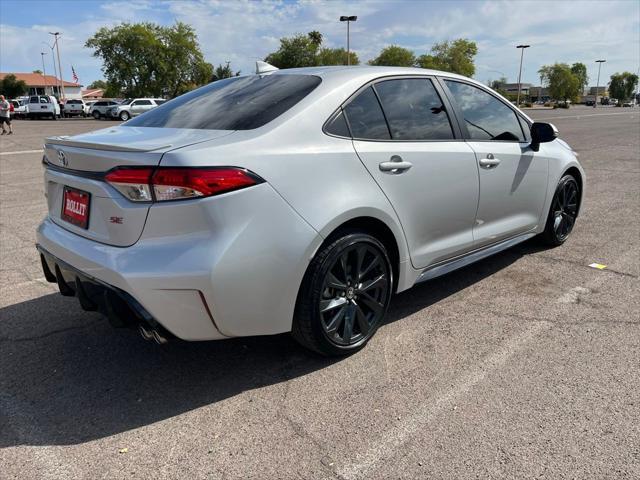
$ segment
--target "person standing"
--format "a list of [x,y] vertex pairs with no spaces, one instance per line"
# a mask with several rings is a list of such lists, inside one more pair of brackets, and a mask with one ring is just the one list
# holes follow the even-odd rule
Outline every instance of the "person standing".
[[8,125],[9,129],[8,135],[12,135],[12,128],[10,114],[10,103],[5,99],[4,95],[0,95],[0,124],[2,127],[2,135],[8,134],[5,128],[5,123]]

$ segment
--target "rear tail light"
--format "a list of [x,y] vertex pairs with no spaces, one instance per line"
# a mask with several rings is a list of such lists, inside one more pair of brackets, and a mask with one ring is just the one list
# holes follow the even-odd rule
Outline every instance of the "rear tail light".
[[171,167],[154,169],[145,167],[139,168],[135,167],[131,168],[123,167],[112,170],[105,176],[105,180],[131,201],[141,202],[166,201],[206,197],[237,190],[263,182],[260,177],[244,169],[233,167],[190,168],[186,167]]

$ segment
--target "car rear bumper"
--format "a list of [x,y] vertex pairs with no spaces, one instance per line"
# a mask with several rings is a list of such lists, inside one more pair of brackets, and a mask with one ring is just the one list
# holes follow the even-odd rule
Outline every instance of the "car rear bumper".
[[64,281],[61,291],[85,301],[84,292],[79,292],[75,285],[98,284],[102,290],[89,298],[102,311],[109,311],[94,296],[112,292],[134,311],[133,323],[143,321],[152,326],[156,322],[170,333],[184,340],[213,340],[231,337],[282,333],[290,330],[298,289],[309,261],[322,239],[267,183],[239,191],[195,201],[177,202],[152,206],[141,239],[129,247],[110,246],[81,236],[66,229],[46,217],[37,230],[37,246],[47,265],[49,281],[57,281],[57,266]]
[[107,317],[113,327],[143,327],[152,331],[158,331],[162,337],[166,338],[168,333],[136,299],[125,291],[94,278],[69,265],[49,252],[39,244],[35,246],[39,252],[44,276],[48,282],[57,284],[62,296],[76,296],[82,308],[86,311],[98,311]]

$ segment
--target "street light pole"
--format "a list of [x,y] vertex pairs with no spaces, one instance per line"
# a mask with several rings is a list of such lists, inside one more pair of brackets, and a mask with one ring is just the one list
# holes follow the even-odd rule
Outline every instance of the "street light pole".
[[521,77],[523,58],[524,49],[528,48],[531,46],[529,45],[519,45],[515,48],[521,49],[521,55],[519,72],[518,79],[518,88],[516,105],[519,107],[520,105],[521,82]]
[[357,20],[357,16],[341,16],[339,20],[342,22],[347,22],[347,66],[351,65],[350,64],[350,22],[354,22]]
[[60,75],[61,96],[63,101],[67,100],[66,99],[64,88],[63,72],[62,69],[61,65],[59,49],[58,38],[60,34],[59,32],[49,32],[49,34],[53,35],[55,39],[55,43],[54,44],[56,49],[58,62],[58,68]]
[[55,83],[52,87],[52,92],[54,96],[55,94],[54,87],[59,89],[58,90],[58,96],[60,93],[58,81],[58,76],[55,58],[54,50],[54,46],[52,46],[45,42],[40,42],[43,44],[47,46],[51,51],[52,57],[52,61],[54,72]]
[[597,104],[598,93],[599,87],[599,81],[602,63],[606,62],[606,60],[602,59],[600,60],[596,60],[596,64],[597,62],[599,67],[598,70],[597,83],[596,88],[594,104],[594,108],[596,108]]
[[46,70],[45,66],[44,57],[46,54],[45,52],[41,52],[40,51],[41,55],[43,70],[44,90],[45,95],[47,95],[47,87],[48,87],[46,75]]

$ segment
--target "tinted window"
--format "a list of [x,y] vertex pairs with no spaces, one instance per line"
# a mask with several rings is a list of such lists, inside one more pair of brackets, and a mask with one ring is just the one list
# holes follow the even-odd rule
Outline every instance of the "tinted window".
[[407,140],[453,139],[453,132],[443,104],[431,81],[427,79],[399,79],[379,82],[374,85],[380,99],[391,131],[392,139]]
[[165,101],[167,100],[161,99],[156,99],[155,102],[157,105],[161,105],[167,102]]
[[531,142],[531,129],[527,121],[523,118],[519,116],[518,115],[518,119],[521,125],[521,127],[524,133],[524,137],[527,142]]
[[347,124],[342,111],[339,111],[330,121],[325,129],[326,132],[332,135],[347,137],[351,137],[351,135]]
[[488,93],[476,87],[455,81],[445,80],[456,102],[461,109],[471,139],[484,140],[524,141],[523,134],[515,113],[512,109]]
[[39,97],[35,96],[31,96],[33,97],[30,97],[29,102],[32,103],[39,103]]
[[391,139],[390,135],[384,115],[376,96],[372,88],[370,86],[344,107],[344,109],[353,137],[361,139]]
[[152,102],[149,100],[137,100],[132,103],[132,107],[133,106],[152,105]]
[[164,127],[206,129],[239,130],[247,130],[261,127],[287,111],[306,96],[322,82],[319,77],[309,75],[273,74],[266,76],[255,75],[243,77],[235,77],[217,81],[174,99],[128,122],[126,126]]

